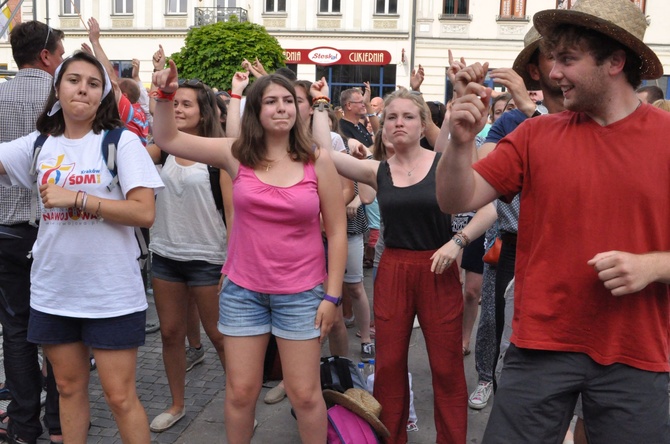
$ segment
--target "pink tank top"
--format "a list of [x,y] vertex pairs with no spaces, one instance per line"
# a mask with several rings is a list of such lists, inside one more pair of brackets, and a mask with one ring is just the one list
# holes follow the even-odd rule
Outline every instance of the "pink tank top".
[[304,167],[304,179],[293,186],[283,188],[266,184],[259,180],[251,168],[241,164],[233,184],[234,225],[230,235],[227,259],[222,271],[234,283],[248,290],[269,294],[291,294],[308,290],[322,283],[326,278],[325,255],[320,226],[320,203],[317,191],[317,180],[313,163],[306,163]]

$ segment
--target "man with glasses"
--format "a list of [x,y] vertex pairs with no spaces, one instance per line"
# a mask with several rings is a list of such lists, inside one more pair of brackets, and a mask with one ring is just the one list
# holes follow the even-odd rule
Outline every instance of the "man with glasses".
[[356,139],[367,147],[370,147],[373,143],[372,135],[368,131],[365,125],[359,121],[367,116],[372,120],[378,121],[370,102],[369,96],[365,98],[360,89],[356,88],[350,88],[341,92],[340,101],[344,115],[340,121],[340,130],[347,139],[352,138]]
[[[12,396],[7,412],[9,419],[6,428],[0,428],[0,437],[11,443],[35,443],[42,432],[40,421],[40,397],[42,389],[42,374],[39,366],[37,345],[27,342],[27,330],[29,317],[31,252],[37,233],[37,223],[39,219],[39,207],[35,190],[2,186],[0,190],[0,322],[3,327],[3,344],[6,384]],[[11,80],[0,85],[0,142],[10,141],[35,131],[35,123],[43,109],[52,87],[54,72],[62,61],[64,52],[63,43],[64,33],[37,21],[30,21],[16,25],[9,36],[13,56],[19,68],[17,75]],[[53,442],[62,441],[60,429],[57,389],[48,365],[45,423]]]

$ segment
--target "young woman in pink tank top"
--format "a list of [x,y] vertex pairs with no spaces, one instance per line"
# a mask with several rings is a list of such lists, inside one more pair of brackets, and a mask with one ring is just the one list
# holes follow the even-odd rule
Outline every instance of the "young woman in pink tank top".
[[[154,136],[157,144],[170,154],[223,168],[234,179],[233,200],[235,212],[227,259],[223,272],[227,277],[223,285],[220,301],[219,329],[224,335],[227,381],[225,405],[226,433],[229,443],[249,443],[253,434],[255,405],[261,389],[264,354],[271,333],[277,337],[287,394],[295,411],[302,443],[323,443],[326,439],[327,421],[326,408],[321,392],[319,365],[321,342],[329,332],[339,304],[346,258],[346,218],[339,177],[327,149],[316,148],[298,114],[295,90],[288,79],[275,75],[260,77],[249,89],[239,140],[203,138],[179,132],[174,123],[172,97],[178,86],[176,65],[170,60],[170,68],[154,74],[154,83],[159,87],[154,120]],[[327,274],[318,214],[322,215],[329,248]],[[318,137],[320,146],[329,146],[331,140]],[[234,83],[245,77],[246,73],[237,73]],[[330,295],[324,294],[322,284],[325,280]]]

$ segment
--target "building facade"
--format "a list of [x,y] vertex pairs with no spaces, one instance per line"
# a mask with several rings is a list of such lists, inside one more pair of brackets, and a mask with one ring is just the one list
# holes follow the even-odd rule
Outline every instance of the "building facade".
[[[488,61],[491,68],[510,66],[523,45],[523,38],[532,23],[532,15],[541,10],[559,7],[570,7],[574,0],[401,0],[70,0],[10,0],[10,8],[21,8],[14,20],[38,19],[64,31],[66,53],[71,53],[88,40],[84,22],[93,15],[101,23],[103,48],[122,74],[128,73],[131,58],[141,60],[141,77],[146,82],[150,81],[152,55],[160,43],[168,55],[179,50],[190,27],[227,19],[231,14],[264,26],[279,42],[286,51],[287,63],[303,79],[314,80],[324,76],[331,83],[335,102],[339,90],[371,81],[374,96],[396,89],[396,85],[408,86],[412,69],[422,64],[426,74],[422,90],[426,99],[446,102],[448,54],[450,48],[455,57],[465,57],[467,62]],[[670,3],[666,0],[631,0],[644,10],[650,24],[644,39],[656,52],[670,75],[670,34],[664,31],[664,18],[670,17]],[[8,43],[0,39],[0,67],[16,70]],[[668,93],[668,75],[655,82]]]

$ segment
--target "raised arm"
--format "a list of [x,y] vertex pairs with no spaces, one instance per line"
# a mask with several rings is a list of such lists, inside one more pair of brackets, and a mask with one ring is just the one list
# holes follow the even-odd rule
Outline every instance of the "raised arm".
[[[315,108],[312,118],[312,136],[317,144],[322,147],[332,150],[332,139],[330,133],[329,119],[327,109],[328,103],[320,103],[322,105]],[[311,99],[316,99],[320,97],[327,98],[329,97],[329,88],[325,78],[313,82],[309,92]],[[322,102],[326,99],[321,99]]]
[[232,78],[231,99],[228,106],[228,112],[226,122],[226,134],[228,137],[237,138],[241,133],[241,101],[242,95],[249,82],[249,72],[236,72]]
[[363,99],[365,104],[367,116],[369,120],[372,127],[373,134],[376,134],[380,127],[380,122],[378,117],[371,105],[371,92],[370,81],[364,82],[365,90],[363,95]]
[[231,152],[231,146],[234,139],[226,138],[210,138],[195,136],[181,132],[177,128],[174,116],[174,95],[178,87],[178,73],[174,61],[170,60],[168,69],[154,73],[153,81],[157,88],[154,99],[156,103],[155,110],[153,131],[155,143],[164,151],[176,156],[226,169],[231,177],[235,177],[239,164]]
[[112,83],[117,103],[121,97],[122,93],[118,85],[118,76],[102,47],[100,41],[100,29],[99,24],[95,18],[93,17],[88,19],[88,34],[94,55],[102,65],[107,73]]
[[449,125],[443,125],[437,144],[445,144],[446,148],[438,164],[436,175],[437,186],[436,191],[438,202],[443,212],[450,213],[457,213],[474,210],[483,206],[497,197],[497,191],[471,167],[476,157],[475,137],[485,124],[488,116],[491,89],[484,86],[478,82],[483,81],[486,72],[485,66],[476,64],[457,73],[457,78],[475,79],[464,89],[464,95],[455,100],[452,107]]

